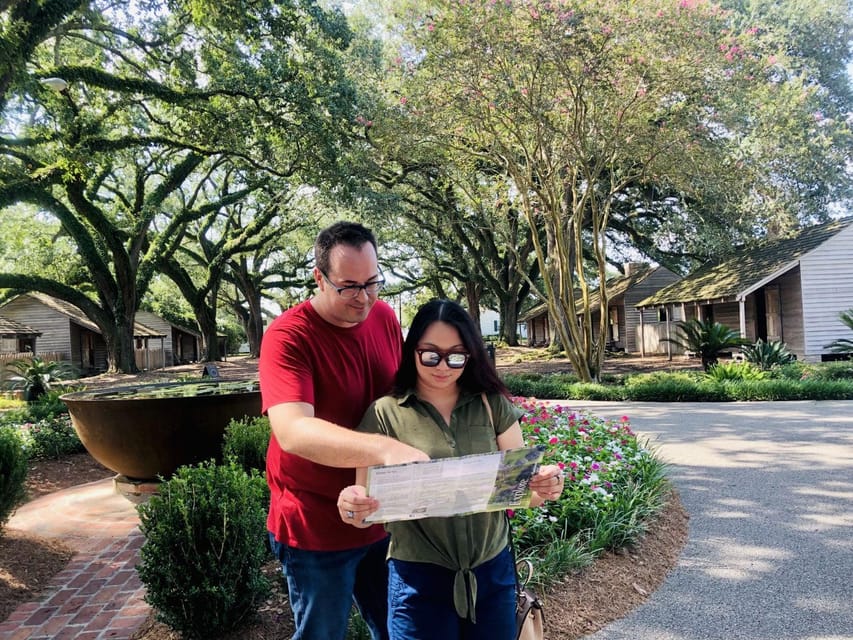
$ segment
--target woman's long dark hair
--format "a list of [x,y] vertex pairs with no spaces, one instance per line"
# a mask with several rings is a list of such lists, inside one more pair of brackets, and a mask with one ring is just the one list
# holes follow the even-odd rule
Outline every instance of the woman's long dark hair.
[[436,321],[441,321],[456,328],[469,355],[469,359],[458,381],[458,386],[463,390],[474,393],[501,393],[508,396],[508,391],[498,376],[493,364],[486,351],[484,343],[471,317],[463,307],[452,301],[441,299],[433,299],[422,306],[415,316],[403,346],[401,364],[396,376],[393,393],[397,396],[401,396],[414,387],[417,379],[416,358],[415,350],[429,326]]

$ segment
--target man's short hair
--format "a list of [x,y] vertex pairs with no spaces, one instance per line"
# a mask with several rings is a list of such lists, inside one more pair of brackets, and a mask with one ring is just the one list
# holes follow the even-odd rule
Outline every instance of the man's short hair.
[[329,257],[332,249],[339,244],[351,246],[357,249],[361,248],[364,244],[369,242],[378,253],[377,243],[374,235],[370,229],[358,223],[346,221],[339,221],[324,229],[317,236],[314,246],[315,265],[321,272],[329,273]]

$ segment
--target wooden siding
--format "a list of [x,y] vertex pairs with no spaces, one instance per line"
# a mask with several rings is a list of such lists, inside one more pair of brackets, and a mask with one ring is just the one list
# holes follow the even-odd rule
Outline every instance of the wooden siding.
[[838,318],[840,312],[853,308],[853,226],[849,226],[802,258],[801,263],[802,301],[804,360],[820,360],[820,356],[829,352],[824,345],[838,338],[851,338],[850,331]]
[[[767,315],[768,321],[768,340],[777,339],[786,344],[787,348],[800,359],[806,359],[804,336],[804,323],[802,301],[801,269],[796,267],[781,276],[765,287],[765,300],[768,307]],[[780,326],[780,330],[778,336],[771,335],[771,324]],[[778,297],[778,302],[772,300]],[[777,313],[776,306],[780,308]],[[776,317],[778,312],[778,322]]]
[[[637,303],[668,285],[679,280],[680,276],[663,267],[658,267],[649,276],[626,291],[624,298],[624,312],[625,322],[622,333],[625,351],[631,353],[637,353],[641,351],[638,338],[640,322],[640,312],[636,307]],[[659,318],[656,308],[643,311],[643,324],[658,324]],[[665,335],[665,323],[663,323],[662,330],[658,335]],[[661,352],[658,347],[650,353],[657,353]]]
[[42,304],[34,299],[25,295],[14,298],[2,308],[4,316],[27,325],[41,332],[42,336],[36,342],[37,354],[58,352],[63,354],[63,358],[72,362],[76,362],[72,353],[71,330],[71,323],[68,317]]
[[[165,361],[161,349],[160,339],[153,339],[148,343],[152,353],[146,358],[144,354],[145,349],[136,349],[136,364],[141,370],[163,368],[164,361],[170,365],[174,362],[172,340],[173,326],[166,320],[149,311],[140,310],[136,312],[135,321],[166,335],[162,346],[165,353]],[[147,366],[153,362],[155,357],[160,364],[156,366]]]

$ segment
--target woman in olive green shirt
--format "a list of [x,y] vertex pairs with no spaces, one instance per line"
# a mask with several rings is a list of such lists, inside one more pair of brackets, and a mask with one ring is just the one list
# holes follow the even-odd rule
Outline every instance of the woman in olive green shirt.
[[[418,311],[407,336],[393,393],[372,403],[358,429],[387,435],[422,450],[434,459],[516,448],[524,444],[517,411],[510,402],[506,388],[497,375],[471,317],[460,305],[446,300],[432,300]],[[451,517],[401,521],[385,524],[392,537],[389,549],[389,635],[392,640],[510,639],[515,637],[515,572],[508,544],[508,525],[502,511]],[[337,502],[342,519],[356,527],[366,526],[363,520],[378,508],[378,502],[365,494],[366,469],[358,469],[357,484],[343,489]],[[542,466],[531,482],[533,507],[559,496],[563,488],[563,475],[556,465]]]

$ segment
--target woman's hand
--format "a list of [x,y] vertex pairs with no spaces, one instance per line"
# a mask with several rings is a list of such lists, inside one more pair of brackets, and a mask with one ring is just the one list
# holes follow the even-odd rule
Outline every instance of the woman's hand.
[[365,487],[360,485],[350,485],[342,490],[337,501],[337,505],[340,517],[346,523],[358,528],[366,528],[372,525],[372,523],[365,523],[364,519],[374,512],[379,508],[379,502],[375,499],[367,496],[367,492]]
[[549,500],[555,500],[559,498],[564,488],[564,475],[561,469],[556,465],[541,466],[536,475],[531,478],[530,487],[533,492],[538,496],[542,502]]

